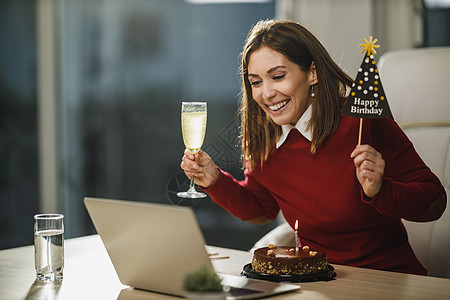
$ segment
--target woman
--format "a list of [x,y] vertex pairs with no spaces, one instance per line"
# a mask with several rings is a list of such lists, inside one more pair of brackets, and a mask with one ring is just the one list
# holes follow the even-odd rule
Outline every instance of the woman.
[[446,193],[438,179],[422,161],[403,132],[391,118],[368,120],[364,122],[362,145],[355,147],[359,126],[359,119],[340,115],[347,91],[353,80],[337,66],[317,39],[302,26],[293,22],[268,20],[259,22],[249,33],[242,55],[242,97],[240,105],[242,146],[245,180],[238,181],[225,171],[219,169],[205,152],[200,151],[195,156],[186,151],[180,166],[188,177],[196,176],[196,183],[209,193],[213,200],[237,217],[253,223],[263,224],[275,219],[280,209],[291,227],[298,218],[300,224],[299,235],[302,243],[325,251],[331,263],[426,275],[427,271],[411,250],[401,218],[414,221],[431,221],[440,218],[446,206]]

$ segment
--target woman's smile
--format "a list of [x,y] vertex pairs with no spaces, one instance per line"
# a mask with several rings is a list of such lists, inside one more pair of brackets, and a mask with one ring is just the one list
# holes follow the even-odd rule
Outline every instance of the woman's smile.
[[267,105],[270,110],[274,112],[276,112],[283,109],[290,101],[290,98],[289,100],[285,100],[276,104]]

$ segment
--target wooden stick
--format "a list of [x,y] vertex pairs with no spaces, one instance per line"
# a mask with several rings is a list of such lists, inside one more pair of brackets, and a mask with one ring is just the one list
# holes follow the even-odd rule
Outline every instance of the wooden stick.
[[212,260],[217,259],[217,260],[222,259],[228,259],[231,257],[227,256],[219,256],[215,257],[211,257],[210,259]]
[[359,134],[358,141],[358,146],[362,145],[361,144],[362,128],[363,122],[363,118],[360,118]]

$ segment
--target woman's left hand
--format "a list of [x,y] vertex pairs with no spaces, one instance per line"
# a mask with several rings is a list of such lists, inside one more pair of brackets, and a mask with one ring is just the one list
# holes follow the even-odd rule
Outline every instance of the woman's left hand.
[[378,193],[381,188],[384,172],[385,166],[385,162],[383,159],[381,154],[369,145],[360,145],[355,148],[351,154],[351,158],[353,158],[356,169],[356,174],[366,196],[372,198]]

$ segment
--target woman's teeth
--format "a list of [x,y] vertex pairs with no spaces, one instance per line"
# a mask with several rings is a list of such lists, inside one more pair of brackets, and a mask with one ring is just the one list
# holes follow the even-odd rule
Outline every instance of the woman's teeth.
[[280,109],[285,106],[288,102],[287,100],[282,102],[281,102],[275,105],[268,106],[270,110],[275,111],[279,110]]

